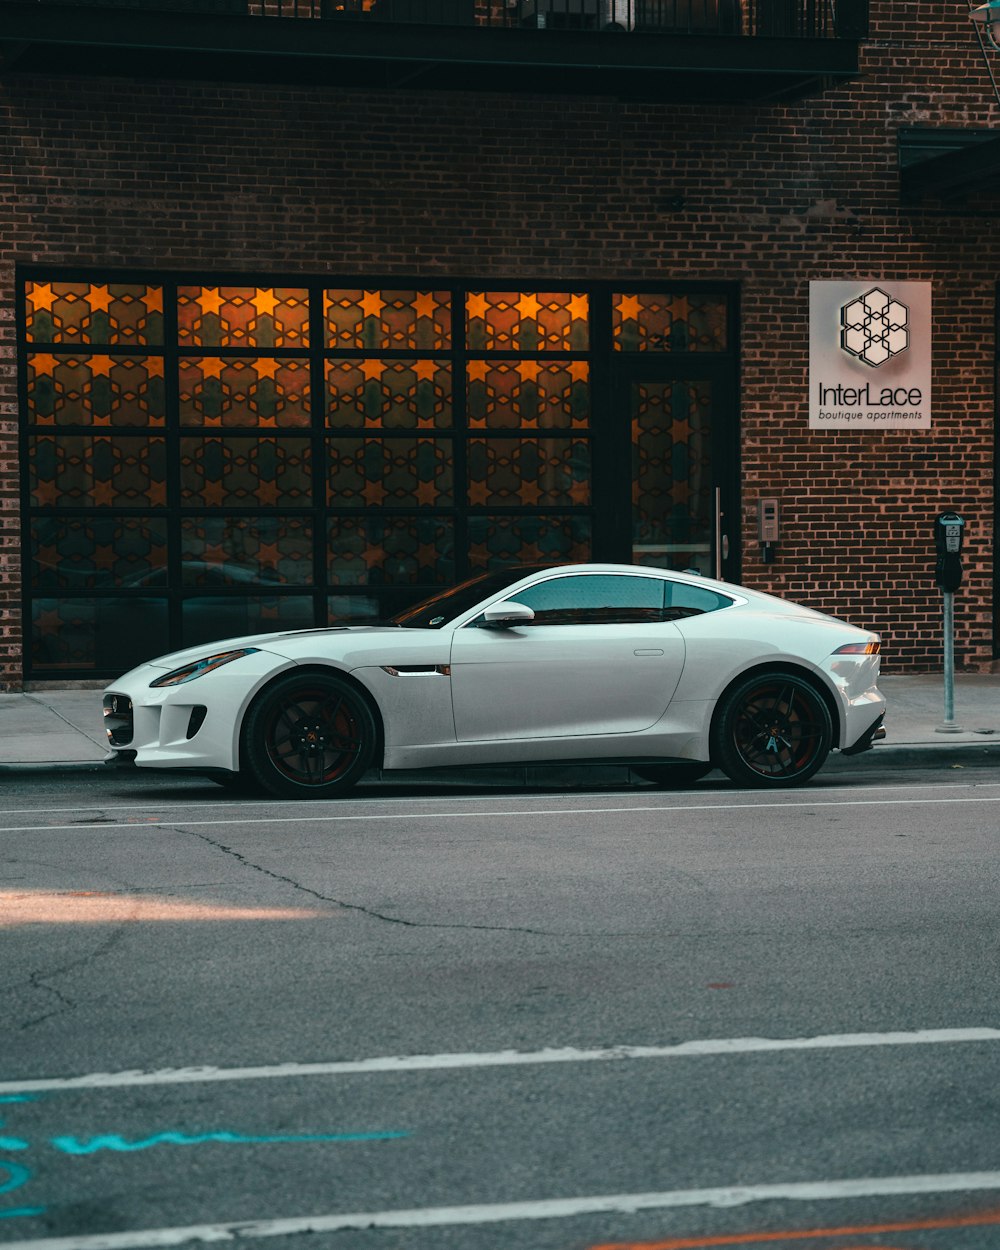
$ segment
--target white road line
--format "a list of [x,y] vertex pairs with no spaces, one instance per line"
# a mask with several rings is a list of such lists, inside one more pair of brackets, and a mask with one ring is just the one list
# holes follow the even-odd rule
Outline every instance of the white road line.
[[[185,802],[147,802],[135,804],[109,804],[101,802],[55,807],[23,807],[0,810],[0,816],[43,814],[55,814],[85,810],[98,810],[102,812],[237,809],[260,810],[269,804],[286,806],[281,799],[254,798],[212,802],[197,800]],[[309,801],[312,808],[323,802],[339,809],[386,804],[395,806],[402,802],[410,804],[439,803],[445,798],[454,803],[510,802],[512,796],[508,793],[496,795],[482,794],[445,796],[441,794],[394,796],[391,791],[379,796],[316,800]],[[893,791],[1000,788],[1000,782],[958,782],[920,783],[892,786]],[[875,791],[882,793],[888,788],[884,785],[851,785],[851,794]],[[600,799],[602,792],[577,792],[573,797],[579,801]],[[840,792],[844,787],[813,786],[809,794]],[[728,792],[736,795],[760,794],[760,791],[735,789]],[[669,794],[664,794],[663,810],[673,810]],[[552,799],[565,801],[565,796],[554,794]],[[545,796],[530,795],[536,802]],[[639,790],[637,794],[648,795],[648,790]],[[705,791],[705,798],[716,791]]]
[[569,816],[615,814],[654,814],[663,815],[685,812],[706,812],[817,809],[861,806],[866,807],[923,806],[950,804],[1000,804],[999,795],[940,798],[919,798],[891,800],[859,799],[834,801],[768,802],[751,803],[619,806],[580,808],[544,808],[479,811],[453,811],[324,814],[316,816],[295,815],[217,820],[151,819],[121,822],[96,821],[65,824],[43,824],[5,827],[4,832],[31,832],[100,829],[106,831],[113,829],[157,828],[163,825],[183,824],[185,828],[267,824],[342,823],[352,821],[380,821],[460,819],[537,816]]
[[310,1077],[357,1075],[647,1059],[670,1059],[741,1055],[754,1053],[950,1044],[1000,1041],[1000,1028],[972,1027],[876,1033],[853,1033],[794,1038],[745,1037],[698,1040],[663,1046],[620,1046],[590,1049],[569,1047],[524,1051],[450,1053],[376,1057],[369,1059],[228,1068],[205,1066],[147,1071],[135,1070],[58,1078],[42,1078],[0,1082],[0,1096],[38,1092]]
[[799,1182],[595,1196],[495,1204],[437,1207],[203,1224],[177,1227],[23,1240],[5,1243],[5,1250],[145,1250],[149,1247],[177,1246],[187,1242],[214,1242],[380,1228],[425,1228],[567,1218],[600,1214],[632,1214],[642,1211],[692,1207],[730,1207],[769,1201],[811,1202],[863,1198],[1000,1190],[1000,1171],[975,1172]]

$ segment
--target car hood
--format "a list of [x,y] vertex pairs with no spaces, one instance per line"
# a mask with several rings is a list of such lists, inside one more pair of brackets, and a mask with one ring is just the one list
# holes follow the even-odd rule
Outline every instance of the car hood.
[[322,645],[324,640],[342,638],[344,642],[370,639],[399,637],[427,631],[405,630],[398,626],[384,625],[359,625],[355,626],[339,626],[283,632],[270,632],[215,640],[156,657],[146,662],[152,667],[172,670],[222,652],[248,648],[253,648],[286,658],[296,658],[305,647]]

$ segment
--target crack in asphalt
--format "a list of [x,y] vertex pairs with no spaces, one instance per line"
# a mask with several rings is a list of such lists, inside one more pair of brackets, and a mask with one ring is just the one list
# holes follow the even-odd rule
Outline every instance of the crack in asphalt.
[[65,976],[107,956],[120,941],[126,927],[122,924],[85,955],[59,967],[30,973],[25,982],[33,991],[49,994],[57,1000],[56,1005],[50,1010],[23,1021],[18,1030],[24,1032],[37,1026],[58,1015],[76,1010],[77,1001],[66,994],[56,986],[48,983],[53,978]]
[[384,923],[417,929],[428,929],[518,933],[534,936],[555,937],[585,936],[578,934],[569,934],[523,926],[511,926],[465,923],[451,923],[415,921],[382,913],[361,904],[348,902],[322,893],[293,879],[254,862],[234,849],[208,836],[175,826],[161,826],[177,833],[196,838],[219,851],[232,857],[244,866],[321,901]]

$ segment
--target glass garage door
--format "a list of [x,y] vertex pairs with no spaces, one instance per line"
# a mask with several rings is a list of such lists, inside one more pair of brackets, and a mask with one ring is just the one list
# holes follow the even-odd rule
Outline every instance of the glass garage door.
[[704,500],[714,505],[713,487],[736,414],[713,415],[710,434],[699,435],[705,380],[676,381],[693,364],[716,380],[710,410],[731,403],[733,293],[635,293],[585,286],[556,290],[477,284],[287,282],[35,271],[22,274],[19,318],[27,674],[34,677],[110,677],[156,653],[245,633],[375,620],[474,572],[511,563],[609,559],[687,567],[717,540],[705,535]]

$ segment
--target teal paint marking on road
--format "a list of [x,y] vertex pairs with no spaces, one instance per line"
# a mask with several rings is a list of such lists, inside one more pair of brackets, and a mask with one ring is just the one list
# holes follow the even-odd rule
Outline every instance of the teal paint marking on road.
[[247,1135],[225,1131],[200,1134],[187,1134],[180,1132],[165,1132],[131,1142],[116,1134],[98,1136],[85,1140],[67,1136],[55,1137],[49,1140],[56,1149],[73,1156],[91,1155],[103,1150],[123,1152],[136,1152],[160,1145],[177,1145],[186,1146],[212,1143],[233,1144],[266,1144],[328,1142],[355,1142],[388,1140],[409,1137],[407,1131],[385,1131],[308,1135]]
[[[0,1175],[6,1174],[6,1179],[0,1183],[0,1195],[8,1194],[26,1184],[32,1177],[31,1171],[22,1165],[6,1159],[0,1159]],[[0,1211],[0,1219],[8,1219],[18,1217],[35,1217],[45,1214],[46,1207],[20,1207]],[[30,1143],[20,1137],[0,1137],[0,1150],[24,1150],[29,1148]],[[0,1097],[0,1103],[20,1103],[34,1101],[34,1095],[13,1095]],[[4,1127],[4,1121],[0,1118],[0,1128]]]
[[31,1178],[31,1172],[25,1167],[7,1160],[0,1160],[0,1172],[7,1172],[7,1178],[0,1183],[0,1195],[11,1192],[26,1183]]

